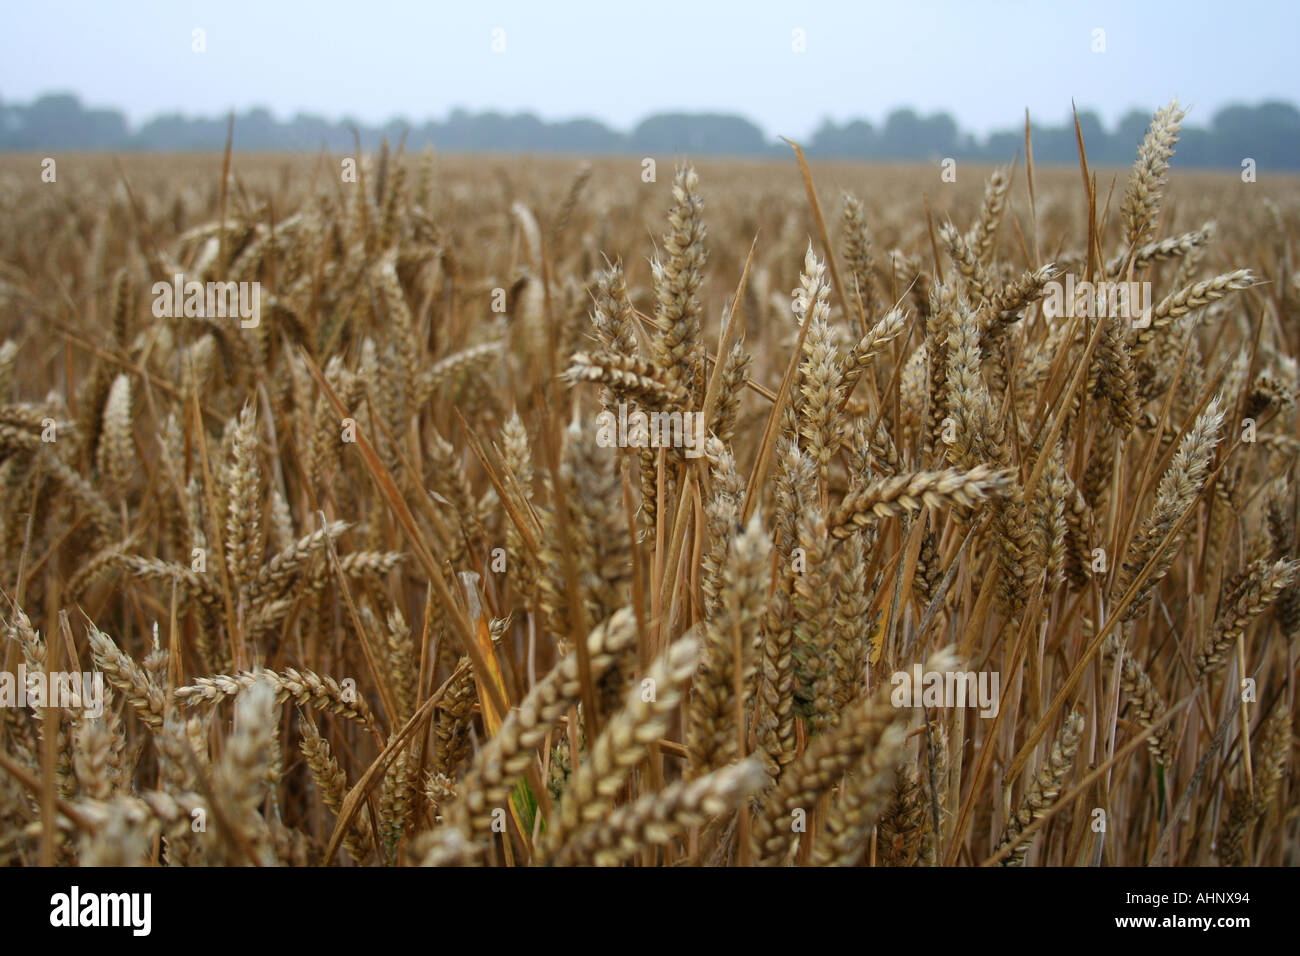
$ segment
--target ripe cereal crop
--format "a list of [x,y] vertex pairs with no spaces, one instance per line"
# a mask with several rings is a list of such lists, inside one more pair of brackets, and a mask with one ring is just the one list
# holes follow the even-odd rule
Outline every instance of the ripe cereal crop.
[[[926,167],[758,162],[640,160],[472,159],[385,148],[354,163],[340,157],[65,157],[51,189],[20,155],[0,158],[0,724],[0,862],[11,865],[676,866],[1295,865],[1300,836],[1293,779],[1300,596],[1297,520],[1300,368],[1300,181],[1177,171],[1181,107],[1157,111],[1131,168],[1039,169],[1023,157],[992,170],[963,165],[951,184]],[[71,699],[49,690],[68,672],[93,676]]]

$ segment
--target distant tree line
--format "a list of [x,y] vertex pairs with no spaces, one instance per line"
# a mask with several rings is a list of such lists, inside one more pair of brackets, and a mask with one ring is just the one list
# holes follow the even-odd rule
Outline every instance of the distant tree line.
[[[470,112],[457,108],[444,121],[430,120],[417,124],[397,117],[381,125],[367,125],[350,119],[332,120],[304,113],[279,121],[267,109],[255,108],[234,116],[234,148],[247,151],[351,150],[358,136],[363,148],[375,149],[385,138],[395,143],[404,137],[408,150],[430,145],[445,151],[599,154],[662,154],[748,156],[785,155],[787,147],[741,116],[726,114],[659,113],[646,118],[630,131],[620,132],[590,118],[549,122],[529,113]],[[25,105],[0,101],[0,151],[104,150],[113,151],[214,151],[225,146],[227,118],[192,118],[176,113],[157,116],[134,130],[117,110],[86,108],[74,94],[50,94]],[[892,111],[880,126],[861,119],[841,124],[825,119],[803,146],[810,155],[831,158],[878,160],[932,160],[944,157],[1003,162],[1024,148],[1023,128],[995,132],[983,138],[962,130],[947,112],[924,116],[905,108]],[[1178,149],[1179,166],[1239,168],[1248,156],[1261,168],[1300,169],[1300,112],[1290,103],[1271,101],[1254,106],[1230,105],[1212,114],[1208,127],[1184,126]],[[1129,164],[1152,115],[1137,109],[1124,116],[1113,130],[1107,130],[1095,112],[1080,112],[1079,121],[1090,163]],[[1036,163],[1071,163],[1078,160],[1073,120],[1057,126],[1033,124],[1032,141]]]

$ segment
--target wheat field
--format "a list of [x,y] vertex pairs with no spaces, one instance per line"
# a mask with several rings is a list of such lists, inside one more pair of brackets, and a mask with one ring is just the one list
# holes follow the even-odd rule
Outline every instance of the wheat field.
[[[1297,524],[1300,179],[1174,172],[1181,109],[1158,111],[1130,169],[1034,168],[1030,152],[994,169],[884,166],[675,160],[537,160],[381,152],[357,157],[59,157],[55,182],[42,181],[41,156],[0,158],[0,615],[0,675],[88,674],[79,696],[0,701],[0,855],[7,865],[334,865],[944,866],[1287,865],[1300,854],[1293,762],[1300,599]],[[256,314],[217,314],[184,283],[247,283]],[[1099,282],[1140,290],[1141,313],[1092,296]],[[658,444],[624,422],[653,414]]]

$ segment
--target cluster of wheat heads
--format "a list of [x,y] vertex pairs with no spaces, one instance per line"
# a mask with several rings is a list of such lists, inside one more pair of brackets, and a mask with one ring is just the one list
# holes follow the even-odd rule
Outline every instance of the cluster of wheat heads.
[[[1296,582],[1297,310],[1294,195],[1251,208],[1211,192],[1173,202],[1166,181],[1182,112],[1160,111],[1112,201],[1098,177],[999,168],[976,201],[935,223],[914,203],[839,197],[839,215],[786,168],[709,181],[684,167],[658,190],[583,171],[566,186],[535,170],[452,182],[438,160],[367,157],[354,184],[323,164],[308,182],[223,174],[210,189],[160,164],[90,189],[61,169],[62,194],[6,173],[0,301],[11,335],[0,348],[3,674],[102,674],[101,714],[66,699],[0,710],[0,860],[10,863],[217,865],[1034,865],[1294,862],[1297,827],[1291,766],[1300,593]],[[148,293],[173,279],[260,283],[259,323],[209,315],[155,316]],[[606,447],[600,412],[701,415],[699,445]],[[998,675],[991,708],[894,694],[912,673]],[[1142,318],[1095,314],[1082,282],[1148,281],[1156,293]],[[642,223],[668,205],[667,229],[646,263]],[[1047,308],[1064,278],[1077,300]]]

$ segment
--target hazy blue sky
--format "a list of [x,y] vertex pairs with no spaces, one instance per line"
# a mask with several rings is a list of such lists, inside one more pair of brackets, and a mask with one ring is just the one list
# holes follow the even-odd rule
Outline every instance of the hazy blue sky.
[[[1025,107],[1042,120],[1056,122],[1067,116],[1072,97],[1111,124],[1131,107],[1150,109],[1176,95],[1193,109],[1188,122],[1202,125],[1224,103],[1279,98],[1300,102],[1296,43],[1300,33],[1300,1],[1266,0],[1243,4],[1200,2],[887,2],[585,2],[448,2],[220,0],[6,0],[0,43],[0,98],[24,102],[47,91],[75,91],[90,105],[120,107],[134,123],[165,110],[212,115],[263,104],[282,119],[300,110],[373,122],[399,115],[412,120],[444,117],[452,108],[530,110],[548,119],[590,116],[625,129],[650,112],[669,109],[733,111],[749,116],[771,134],[806,136],[824,117],[880,120],[895,106],[950,110],[963,127],[980,132],[1019,124]],[[191,51],[194,28],[206,30],[206,53]],[[1105,29],[1105,53],[1092,53],[1094,27]],[[796,28],[805,32],[806,53],[791,50]],[[493,30],[504,30],[505,52],[493,53]]]

